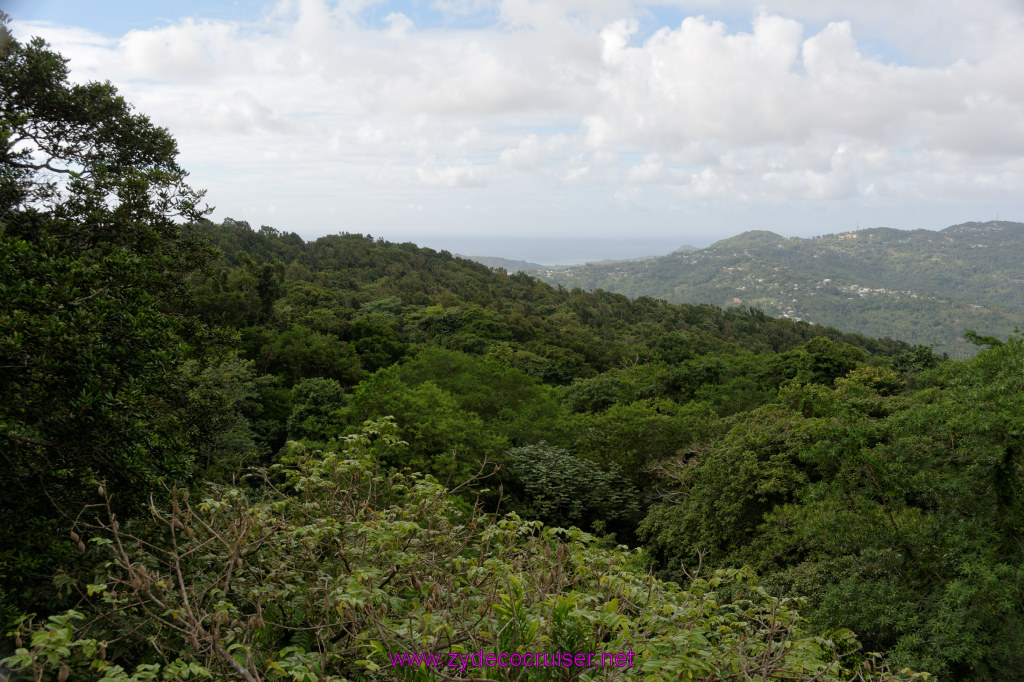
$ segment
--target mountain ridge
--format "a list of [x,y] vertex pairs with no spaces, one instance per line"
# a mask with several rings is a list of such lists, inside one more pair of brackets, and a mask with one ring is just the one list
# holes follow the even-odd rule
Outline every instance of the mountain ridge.
[[460,254],[456,253],[455,256],[466,260],[470,260],[496,269],[500,268],[511,274],[518,272],[529,272],[554,268],[568,267],[559,265],[547,266],[523,260],[492,256],[477,256]]
[[540,279],[571,288],[604,289],[634,297],[648,296],[676,303],[708,303],[724,307],[739,305],[757,307],[772,315],[808,321],[878,337],[891,337],[928,345],[958,358],[972,355],[976,348],[962,338],[965,330],[974,329],[983,334],[1005,337],[1024,322],[1024,283],[1018,264],[1024,260],[1024,223],[1007,221],[965,222],[939,231],[880,227],[808,237],[785,237],[766,230],[747,231],[693,252],[680,251],[641,261],[620,261],[533,272]]

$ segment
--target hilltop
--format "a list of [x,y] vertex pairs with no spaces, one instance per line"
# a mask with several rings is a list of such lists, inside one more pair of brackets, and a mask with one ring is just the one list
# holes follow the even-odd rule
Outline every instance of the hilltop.
[[755,306],[774,316],[803,320],[876,337],[893,337],[917,344],[934,344],[937,350],[958,358],[973,354],[974,347],[962,339],[965,329],[974,329],[983,334],[1004,337],[1024,320],[1024,286],[1018,264],[1024,260],[1024,223],[1002,221],[964,223],[938,231],[920,229],[911,231],[882,227],[809,238],[787,238],[768,231],[750,231],[695,251],[680,251],[652,259],[583,265],[537,273],[543,280],[569,287],[599,288],[634,296],[649,296],[677,303],[708,303],[720,306]]
[[[476,262],[487,266],[491,268],[502,269],[509,273],[524,272],[529,272],[549,269],[547,266],[522,260],[510,259],[500,257],[478,256],[455,254],[457,257]],[[559,268],[563,266],[553,266]]]

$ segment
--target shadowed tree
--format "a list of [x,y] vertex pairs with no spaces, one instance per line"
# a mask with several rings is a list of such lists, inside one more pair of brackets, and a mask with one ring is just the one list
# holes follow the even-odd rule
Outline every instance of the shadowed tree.
[[182,364],[204,346],[205,331],[186,314],[189,276],[215,253],[186,226],[202,217],[201,194],[186,185],[186,172],[176,163],[177,147],[169,133],[133,111],[110,83],[71,84],[65,60],[37,37],[24,45],[10,37],[5,14],[0,20],[0,382],[0,486],[1,490],[0,571],[4,581],[2,616],[9,616],[12,603],[26,609],[44,596],[66,518],[81,508],[85,490],[95,490],[98,481],[108,480],[122,499],[158,478],[187,476],[192,465],[187,451],[188,380]]

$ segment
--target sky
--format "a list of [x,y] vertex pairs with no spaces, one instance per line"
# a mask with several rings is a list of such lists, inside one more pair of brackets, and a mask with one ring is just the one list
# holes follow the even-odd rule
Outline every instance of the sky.
[[747,230],[766,229],[787,236],[811,236],[879,226],[937,229],[971,220],[1024,220],[1024,0],[658,0],[404,0],[152,1],[0,0],[19,39],[40,35],[68,59],[73,81],[110,80],[137,109],[173,133],[193,187],[206,189],[214,221],[229,217],[300,234],[305,240],[336,232],[355,232],[472,255],[503,256],[547,264],[665,254],[684,244],[702,246]]

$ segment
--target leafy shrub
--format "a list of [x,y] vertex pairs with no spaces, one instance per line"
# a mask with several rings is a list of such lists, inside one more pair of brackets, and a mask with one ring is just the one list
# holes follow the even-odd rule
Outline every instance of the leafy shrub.
[[1024,616],[1020,607],[1024,590],[1024,467],[1024,340],[1012,337],[968,361],[942,364],[915,377],[929,387],[905,395],[903,378],[891,369],[860,367],[827,385],[792,383],[778,391],[782,402],[728,418],[729,431],[681,457],[661,463],[661,484],[668,491],[640,525],[640,535],[671,578],[679,561],[699,548],[708,550],[711,566],[750,565],[773,587],[809,598],[805,614],[817,627],[851,627],[872,650],[884,650],[897,663],[962,680],[1017,679],[1024,668]]
[[[634,652],[637,675],[649,680],[789,679],[793,680],[920,679],[914,675],[847,669],[843,660],[858,647],[851,632],[843,630],[816,635],[806,631],[795,600],[775,598],[758,586],[749,570],[729,570],[693,579],[685,590],[637,570],[644,563],[642,554],[600,548],[582,531],[554,529],[510,515],[496,520],[453,503],[449,492],[428,476],[383,471],[378,463],[389,450],[403,447],[391,422],[370,422],[361,433],[346,439],[340,452],[309,451],[297,445],[268,475],[284,479],[281,488],[266,482],[255,493],[239,487],[213,486],[194,505],[184,491],[172,491],[170,509],[151,508],[150,522],[118,524],[105,494],[97,524],[78,528],[108,563],[81,595],[92,617],[82,620],[72,611],[36,627],[27,618],[17,627],[18,650],[2,662],[16,677],[142,681],[150,679],[337,680],[436,679],[436,670],[391,667],[388,652]],[[518,680],[564,679],[564,669],[520,668]],[[594,668],[583,675],[588,679],[615,679],[622,670]],[[507,678],[510,669],[476,668],[472,673],[492,679]],[[727,587],[734,598],[719,597]]]
[[523,517],[538,519],[555,526],[590,526],[596,521],[614,521],[622,519],[637,511],[639,494],[635,487],[623,476],[617,465],[612,464],[605,468],[563,449],[542,443],[508,450],[505,455],[506,460],[502,470],[502,478],[518,496],[513,508]]

